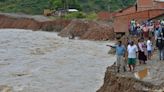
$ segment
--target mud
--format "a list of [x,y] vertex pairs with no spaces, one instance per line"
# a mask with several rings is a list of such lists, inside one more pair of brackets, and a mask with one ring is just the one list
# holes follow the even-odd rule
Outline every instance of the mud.
[[110,24],[103,22],[87,20],[80,20],[78,19],[74,20],[56,19],[52,20],[47,17],[39,15],[32,15],[14,14],[4,13],[0,13],[0,28],[8,28],[25,29],[30,29],[34,31],[40,30],[47,31],[52,31],[59,32],[59,36],[66,37],[70,37],[70,35],[75,35],[73,36],[77,37],[81,39],[96,40],[113,40],[115,35],[114,36],[114,32],[112,24]]
[[135,72],[124,72],[118,73],[115,71],[115,67],[114,65],[107,68],[105,75],[104,82],[103,86],[96,92],[164,92],[164,66],[163,68],[164,63],[163,61],[159,61],[157,55],[157,53],[154,53],[153,59],[148,61],[146,65],[141,65],[137,64]]
[[114,39],[114,31],[112,27],[113,26],[109,24],[96,21],[80,20],[72,20],[74,21],[70,21],[72,22],[60,32],[59,35],[63,37],[68,37],[69,35],[73,35],[80,38],[81,39],[97,40],[110,40]]
[[25,29],[38,30],[42,29],[45,30],[49,28],[50,27],[52,27],[55,28],[51,30],[55,30],[56,27],[60,28],[61,31],[65,26],[67,26],[69,24],[70,20],[65,20],[61,19],[51,20],[49,18],[39,15],[41,16],[36,16],[24,15],[12,14],[0,13],[0,28],[10,28]]

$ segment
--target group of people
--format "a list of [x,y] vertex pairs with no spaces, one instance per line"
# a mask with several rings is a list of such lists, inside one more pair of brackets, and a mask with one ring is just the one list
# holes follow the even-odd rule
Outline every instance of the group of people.
[[[160,32],[158,31],[162,32],[162,26],[164,26],[164,19],[155,21],[149,20],[151,21],[144,21],[140,23],[137,21],[133,19],[129,22],[129,33],[134,36],[134,35],[139,36],[146,37],[147,38],[151,36],[153,36],[157,37],[157,35],[160,34],[156,32]],[[164,35],[164,30],[163,33]]]
[[[109,45],[106,45],[116,49],[116,53],[117,61],[116,59],[117,72],[120,72],[122,69],[125,73],[126,69],[126,66],[128,63],[129,71],[133,72],[134,70],[135,72],[135,67],[138,59],[139,62],[137,63],[141,64],[145,64],[148,62],[145,62],[152,59],[152,57],[153,53],[156,47],[158,50],[159,54],[159,60],[160,60],[164,61],[164,20],[160,20],[158,26],[151,21],[147,23],[147,21],[142,28],[141,25],[140,27],[142,31],[138,31],[137,27],[140,25],[135,22],[135,20],[132,20],[131,22],[131,26],[132,26],[131,30],[134,30],[130,32],[131,37],[136,37],[138,41],[137,42],[133,40],[132,40],[128,37],[127,36],[127,41],[126,45],[125,43],[123,44],[121,40],[119,40],[117,45],[113,46]],[[146,28],[147,31],[144,31],[144,27],[148,27],[148,29]],[[149,26],[153,26],[152,30],[151,28],[150,30]],[[127,52],[127,59],[125,59],[126,55]],[[148,32],[145,34],[144,33],[144,32]],[[137,37],[134,35],[138,35]],[[143,33],[144,35],[142,35]]]

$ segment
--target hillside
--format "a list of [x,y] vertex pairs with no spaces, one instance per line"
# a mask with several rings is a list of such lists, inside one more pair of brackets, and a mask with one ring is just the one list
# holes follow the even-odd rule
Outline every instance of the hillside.
[[44,8],[46,8],[50,6],[49,2],[46,0],[0,0],[0,11],[3,12],[14,12],[19,13],[34,14],[40,14],[42,13]]
[[116,11],[116,10],[124,8],[130,5],[132,5],[137,1],[135,0],[79,0],[80,4],[81,2],[82,10],[87,12],[90,11]]
[[18,13],[35,14],[41,14],[43,13],[43,9],[47,8],[56,9],[63,8],[67,6],[67,7],[72,8],[76,8],[84,12],[89,12],[96,11],[94,12],[103,11],[114,11],[119,9],[124,8],[135,3],[136,0],[67,0],[67,2],[64,1],[66,0],[0,0],[0,11],[3,12],[14,12]]

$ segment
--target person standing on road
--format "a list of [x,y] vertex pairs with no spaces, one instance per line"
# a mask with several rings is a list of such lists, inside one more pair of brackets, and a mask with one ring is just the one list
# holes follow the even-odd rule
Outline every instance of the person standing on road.
[[131,35],[135,35],[134,31],[135,31],[136,26],[136,22],[133,18],[130,22]]
[[138,54],[139,64],[143,64],[141,63],[146,64],[147,57],[146,56],[144,50],[144,44],[143,39],[139,39],[138,42],[138,51],[139,53]]
[[116,64],[117,68],[117,72],[120,72],[121,67],[124,71],[125,73],[126,70],[124,58],[126,49],[124,45],[122,45],[122,41],[118,41],[118,45],[114,46],[108,45],[106,45],[116,49],[116,55],[117,59]]
[[153,46],[152,48],[153,44],[151,40],[151,37],[149,37],[147,41],[147,57],[150,61],[151,59],[153,48]]
[[160,35],[160,31],[158,27],[156,28],[155,29],[155,34],[154,32],[155,39],[156,41],[159,35]]
[[163,59],[164,61],[164,38],[162,32],[159,36],[158,38],[157,36],[156,45],[157,49],[158,47],[159,53],[159,59],[162,60]]
[[128,60],[129,70],[130,72],[135,70],[136,61],[138,50],[137,46],[135,45],[133,41],[129,44],[131,45],[128,45],[127,49],[128,53]]

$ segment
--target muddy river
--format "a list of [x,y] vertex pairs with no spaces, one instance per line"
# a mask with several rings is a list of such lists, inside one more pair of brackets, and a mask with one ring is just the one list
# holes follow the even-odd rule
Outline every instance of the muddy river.
[[96,92],[100,87],[103,83],[104,74],[106,70],[107,66],[112,65],[115,60],[114,56],[111,56],[107,54],[110,48],[106,47],[106,44],[110,44],[108,40],[108,42],[101,41],[101,42],[97,41],[77,40],[70,40],[67,38],[63,38],[59,37],[56,33],[37,31],[14,29],[0,29],[0,89],[4,90],[8,88],[13,91],[10,92]]

